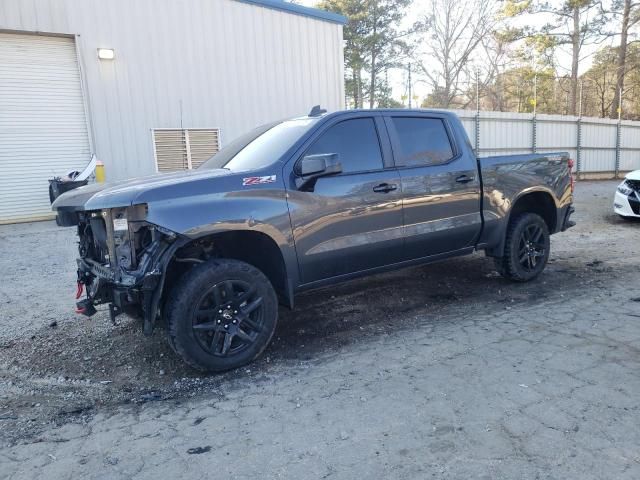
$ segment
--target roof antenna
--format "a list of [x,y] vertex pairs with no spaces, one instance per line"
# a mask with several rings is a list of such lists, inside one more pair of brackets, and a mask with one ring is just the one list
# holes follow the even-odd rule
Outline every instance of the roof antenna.
[[327,112],[327,110],[325,109],[321,109],[320,105],[315,105],[312,109],[308,115],[310,117],[316,117],[321,115]]

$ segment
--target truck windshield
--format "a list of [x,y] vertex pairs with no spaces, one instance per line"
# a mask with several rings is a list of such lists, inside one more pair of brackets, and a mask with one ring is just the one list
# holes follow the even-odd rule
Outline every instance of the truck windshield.
[[279,160],[284,154],[302,135],[308,131],[318,119],[312,118],[299,118],[261,126],[235,139],[199,167],[205,169],[223,168],[238,172],[259,169],[267,166]]

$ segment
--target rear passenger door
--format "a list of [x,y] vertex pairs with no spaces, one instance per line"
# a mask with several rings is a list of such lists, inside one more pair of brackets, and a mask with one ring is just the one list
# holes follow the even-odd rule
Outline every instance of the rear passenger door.
[[413,259],[450,252],[473,246],[481,228],[480,199],[481,191],[475,155],[457,145],[452,129],[444,116],[415,114],[411,115],[391,114],[384,117],[391,139],[395,164],[400,174],[402,187],[404,234],[405,240],[404,259]]
[[397,262],[401,257],[403,234],[400,177],[393,165],[384,121],[380,115],[370,114],[350,114],[341,116],[324,125],[310,140],[309,144],[293,163],[305,156],[335,154],[339,159],[342,169],[341,173],[320,177],[310,187],[296,188],[294,170],[288,165],[291,177],[288,188],[288,202],[294,237],[303,283],[311,283],[338,276],[345,275]]

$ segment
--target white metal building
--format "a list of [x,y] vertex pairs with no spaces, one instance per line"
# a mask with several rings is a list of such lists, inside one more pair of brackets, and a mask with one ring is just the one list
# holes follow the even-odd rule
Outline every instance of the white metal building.
[[84,166],[94,152],[105,164],[107,181],[198,165],[224,143],[252,127],[277,119],[306,113],[317,103],[330,110],[340,109],[344,100],[342,26],[346,20],[339,15],[275,0],[0,0],[0,223],[50,217],[47,179]]

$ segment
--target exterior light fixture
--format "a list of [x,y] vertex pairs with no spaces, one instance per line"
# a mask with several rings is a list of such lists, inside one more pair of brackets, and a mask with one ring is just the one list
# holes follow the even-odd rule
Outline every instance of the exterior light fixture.
[[98,48],[98,58],[104,60],[113,60],[115,56],[115,53],[114,49],[106,48]]

